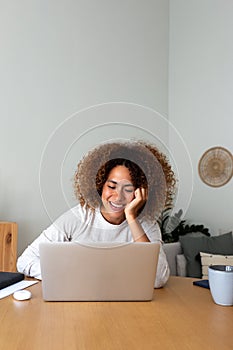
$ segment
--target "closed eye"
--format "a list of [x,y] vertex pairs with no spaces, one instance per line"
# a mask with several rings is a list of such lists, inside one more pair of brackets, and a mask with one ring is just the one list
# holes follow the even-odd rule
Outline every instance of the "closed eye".
[[125,192],[130,193],[134,192],[134,189],[125,189]]

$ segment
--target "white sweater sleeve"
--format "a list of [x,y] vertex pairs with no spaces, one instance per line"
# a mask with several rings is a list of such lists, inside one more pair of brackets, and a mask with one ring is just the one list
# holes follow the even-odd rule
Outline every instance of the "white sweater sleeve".
[[159,257],[158,261],[156,277],[155,282],[154,288],[160,288],[164,286],[168,280],[170,275],[170,271],[165,253],[161,244]]
[[29,245],[18,259],[17,262],[17,270],[27,276],[33,277],[41,280],[40,256],[39,253],[39,244],[42,242],[51,242],[67,241],[68,239],[66,235],[55,225],[51,225],[49,228],[42,232],[38,238],[37,238]]
[[39,251],[39,246],[41,242],[61,242],[70,241],[73,233],[80,222],[80,215],[78,211],[73,212],[73,209],[69,210],[63,214],[51,225],[45,230],[29,245],[18,259],[17,262],[17,270],[27,276],[34,277],[41,280],[40,256]]
[[160,229],[158,224],[154,224],[154,225],[147,227],[144,229],[147,235],[151,242],[160,242],[160,250],[158,262],[157,269],[156,277],[154,287],[156,288],[160,288],[164,286],[168,280],[168,279],[170,275],[170,271],[165,252],[164,251],[162,245],[162,237]]

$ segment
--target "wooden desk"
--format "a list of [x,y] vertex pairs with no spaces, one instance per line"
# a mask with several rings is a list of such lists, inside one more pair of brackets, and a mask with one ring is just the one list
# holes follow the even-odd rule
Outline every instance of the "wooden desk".
[[0,300],[0,349],[19,350],[67,349],[72,350],[105,350],[166,349],[170,350],[211,349],[232,349],[233,341],[233,307],[224,307],[216,305],[212,300],[209,290],[192,285],[192,278],[171,277],[166,287],[155,291],[153,302],[43,302],[41,294],[41,282],[29,288],[32,293],[32,299],[28,301],[18,302],[14,300],[12,296]]

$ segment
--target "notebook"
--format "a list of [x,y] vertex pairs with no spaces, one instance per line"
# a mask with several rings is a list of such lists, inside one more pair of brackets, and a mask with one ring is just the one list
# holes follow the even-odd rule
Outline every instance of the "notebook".
[[72,242],[46,242],[39,245],[40,255],[43,299],[47,301],[130,301],[152,300],[158,260],[160,248],[160,243],[95,243],[87,244]]
[[24,274],[16,272],[10,272],[0,271],[0,290],[16,283],[23,280],[24,278]]

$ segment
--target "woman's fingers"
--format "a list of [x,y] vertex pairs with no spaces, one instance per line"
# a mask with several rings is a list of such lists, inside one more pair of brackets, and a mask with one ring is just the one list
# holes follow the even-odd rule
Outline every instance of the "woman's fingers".
[[148,196],[148,192],[146,188],[137,188],[135,191],[135,198],[143,200],[144,203],[146,201]]

